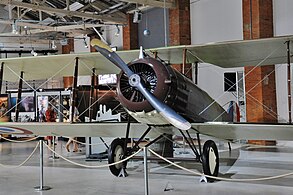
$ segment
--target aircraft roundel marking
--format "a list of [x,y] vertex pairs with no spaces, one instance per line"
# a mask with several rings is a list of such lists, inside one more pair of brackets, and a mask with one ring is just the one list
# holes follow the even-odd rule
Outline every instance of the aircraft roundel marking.
[[0,134],[34,134],[31,131],[24,129],[16,127],[2,126],[0,126]]

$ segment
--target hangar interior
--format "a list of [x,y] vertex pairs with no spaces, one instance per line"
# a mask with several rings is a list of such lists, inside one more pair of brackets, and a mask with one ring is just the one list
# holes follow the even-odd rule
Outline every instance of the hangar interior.
[[[136,149],[128,153],[137,155],[115,169],[123,170],[116,174],[105,165],[111,162],[115,163],[116,157],[108,162],[108,154],[113,142],[127,132],[125,124],[117,137],[80,136],[73,140],[80,148],[74,152],[74,146],[67,147],[66,142],[72,138],[52,131],[53,143],[50,148],[45,142],[43,150],[39,150],[39,143],[43,143],[43,136],[33,135],[9,135],[3,132],[0,144],[0,189],[3,194],[160,194],[250,194],[254,193],[267,194],[292,194],[292,146],[290,134],[285,140],[271,139],[249,139],[225,140],[203,135],[199,139],[197,130],[193,131],[194,138],[189,142],[181,132],[171,135],[167,133],[160,137],[160,142],[149,147],[165,157],[185,159],[183,161],[171,160],[170,163],[157,159],[151,151],[146,154],[136,148],[153,143],[153,138],[140,139],[136,137],[130,141],[121,143],[116,152],[131,144]],[[6,63],[33,58],[41,60],[32,66],[38,66],[44,58],[71,55],[89,55],[97,50],[97,45],[91,45],[93,39],[100,39],[113,50],[119,52],[137,50],[142,46],[147,52],[154,48],[168,48],[186,45],[205,46],[215,44],[287,36],[292,43],[293,27],[291,23],[293,2],[289,0],[110,0],[83,0],[79,1],[43,0],[0,0],[0,50],[2,66]],[[248,66],[225,68],[201,60],[201,56],[193,55],[198,61],[191,63],[180,63],[172,64],[160,56],[160,50],[152,55],[158,57],[160,63],[176,69],[176,73],[160,69],[155,71],[167,72],[171,75],[169,80],[164,77],[164,87],[171,83],[184,81],[185,87],[180,85],[168,88],[169,96],[162,102],[175,107],[176,112],[196,123],[198,118],[189,117],[180,106],[184,104],[191,105],[200,98],[216,102],[225,110],[229,110],[231,100],[237,103],[239,110],[237,122],[248,123],[284,124],[289,129],[292,122],[291,83],[291,65],[292,51],[288,50],[289,54],[284,53],[284,60],[278,64],[268,64],[260,66]],[[60,123],[72,122],[74,110],[78,111],[79,123],[108,120],[132,124],[143,119],[148,113],[154,123],[164,121],[157,108],[152,113],[144,104],[137,115],[130,106],[123,106],[118,90],[124,88],[117,84],[123,74],[90,74],[76,75],[72,70],[72,75],[58,76],[58,72],[40,79],[23,79],[31,73],[23,71],[15,74],[19,80],[1,79],[1,88],[0,105],[4,105],[6,110],[0,120],[4,122],[29,123],[42,122],[49,105],[53,105],[56,115],[56,122]],[[219,170],[218,179],[204,182],[200,174],[204,172],[202,166],[201,143],[214,139],[219,153]],[[155,94],[152,82],[156,85],[160,82],[160,78],[154,77],[149,69],[142,69],[147,75],[139,74],[147,88]],[[130,84],[134,91],[130,100],[137,98],[137,102],[148,100]],[[204,90],[202,96],[193,95],[188,101],[176,102],[192,95],[197,88]],[[199,158],[192,149],[188,148],[188,144],[199,148]],[[228,61],[230,53],[222,53],[221,58]],[[128,177],[120,177],[124,169],[126,165]],[[90,69],[91,64],[80,60],[81,64]],[[62,72],[67,64],[59,64]],[[181,58],[186,60],[186,53],[182,52]],[[135,63],[128,57],[126,63]],[[190,82],[197,87],[188,88]],[[214,120],[205,122],[218,122],[218,117]],[[18,67],[23,67],[26,63],[20,63]],[[149,158],[147,162],[143,159],[145,155]],[[82,127],[73,131],[83,131]],[[173,133],[175,128],[169,128]],[[102,130],[105,135],[108,131]],[[39,73],[48,71],[44,69]]]

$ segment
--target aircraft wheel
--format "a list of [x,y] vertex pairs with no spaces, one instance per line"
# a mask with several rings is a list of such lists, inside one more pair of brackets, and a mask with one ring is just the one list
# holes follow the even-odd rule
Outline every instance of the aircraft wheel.
[[[202,160],[203,170],[205,175],[216,176],[218,176],[219,168],[219,159],[217,147],[214,141],[210,140],[209,140],[207,141],[206,141],[203,147]],[[208,182],[212,182],[216,180],[208,177],[207,180]]]
[[[117,162],[122,160],[125,152],[124,149],[124,145],[125,139],[115,138],[117,139],[114,139],[109,147],[108,152],[108,162],[109,164]],[[116,176],[120,176],[119,175],[124,165],[125,168],[127,163],[125,160],[125,162],[110,166],[109,168],[112,174]]]

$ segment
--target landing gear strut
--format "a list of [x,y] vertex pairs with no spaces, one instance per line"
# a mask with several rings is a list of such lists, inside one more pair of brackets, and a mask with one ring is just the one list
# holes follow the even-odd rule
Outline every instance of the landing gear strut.
[[[202,163],[203,171],[205,175],[217,177],[219,172],[219,159],[218,150],[216,145],[214,141],[210,140],[206,141],[201,150],[201,145],[199,135],[198,133],[197,137],[199,146],[199,150],[197,150],[193,142],[188,140],[192,140],[191,135],[187,132],[188,137],[181,131],[180,131],[186,141],[195,154],[197,161]],[[108,163],[111,164],[122,160],[133,153],[133,152],[138,150],[139,146],[140,141],[141,142],[151,129],[149,126],[148,128],[135,144],[130,148],[127,147],[128,135],[129,130],[127,130],[127,135],[125,139],[118,138],[113,141],[110,146],[108,150]],[[122,176],[123,177],[127,176],[126,169],[127,161],[122,162],[109,167],[112,174],[118,177]],[[146,145],[146,147],[154,143],[160,139],[164,136],[164,133]],[[204,180],[208,182],[212,182],[216,180],[212,178],[205,178]]]

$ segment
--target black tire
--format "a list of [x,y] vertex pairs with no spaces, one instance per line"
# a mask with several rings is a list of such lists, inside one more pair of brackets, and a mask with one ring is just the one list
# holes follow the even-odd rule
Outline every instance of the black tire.
[[[124,149],[124,145],[125,139],[124,139],[117,138],[113,140],[108,150],[108,162],[109,164],[117,162],[121,160],[122,160],[123,157],[125,152]],[[120,176],[119,175],[123,167],[127,168],[126,167],[127,162],[125,160],[125,162],[110,166],[109,168],[112,174],[116,176]]]
[[[203,171],[205,175],[208,175],[217,177],[219,172],[219,161],[218,150],[216,145],[214,141],[210,140],[206,141],[203,147],[202,160]],[[216,180],[208,177],[207,180],[208,182],[212,182]]]

